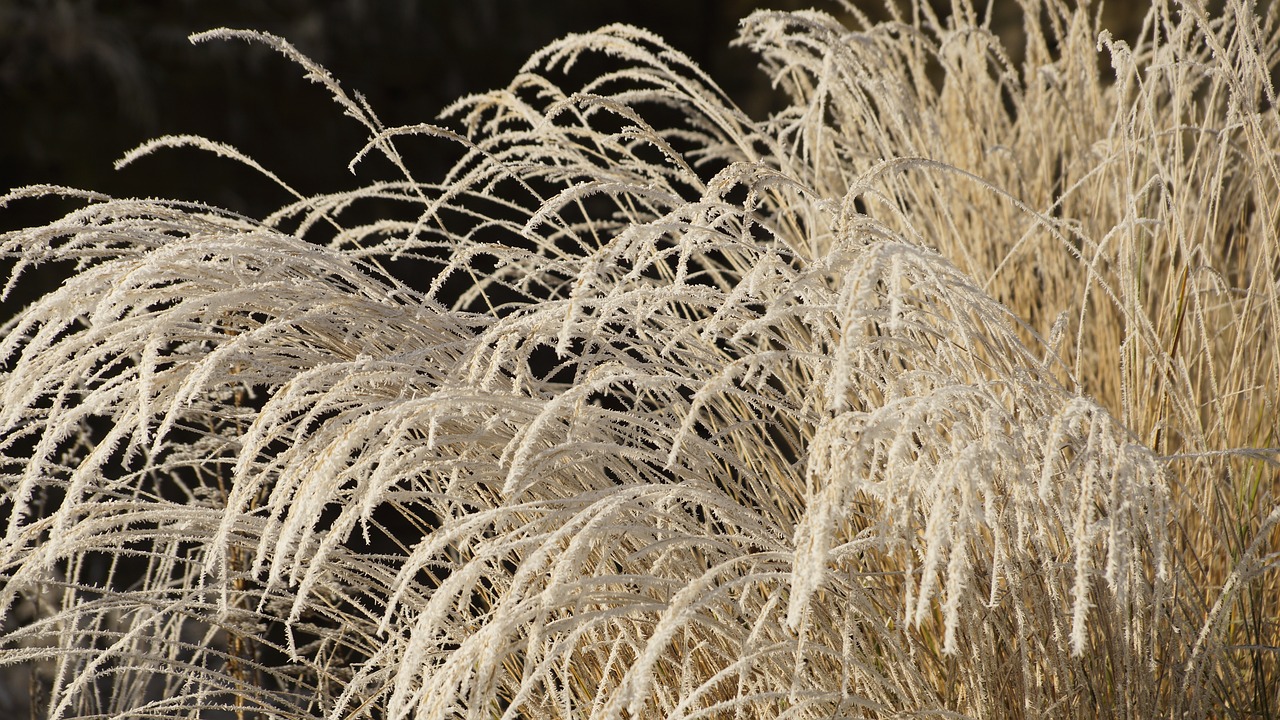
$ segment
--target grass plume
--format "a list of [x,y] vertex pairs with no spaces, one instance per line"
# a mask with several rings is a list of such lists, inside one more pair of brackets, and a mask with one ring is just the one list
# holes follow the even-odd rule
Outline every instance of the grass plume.
[[[755,12],[739,34],[786,102],[768,118],[749,118],[689,59],[649,32],[622,25],[559,40],[533,56],[507,88],[457,101],[439,123],[387,128],[365,101],[279,37],[218,29],[192,39],[262,42],[296,63],[369,133],[352,166],[385,160],[391,178],[345,192],[297,198],[266,218],[246,218],[199,203],[93,196],[59,221],[0,236],[15,273],[56,260],[74,265],[72,277],[6,323],[0,343],[0,472],[7,518],[0,549],[1,664],[29,663],[50,717],[509,718],[1266,716],[1280,711],[1277,424],[1280,377],[1280,181],[1274,87],[1279,18],[1237,1],[1212,18],[1192,4],[1155,2],[1136,40],[1113,39],[1089,11],[1052,0],[1023,2],[1026,46],[1016,66],[977,8],[958,0],[944,22],[920,2],[890,22],[845,27],[824,12]],[[419,180],[398,147],[427,138],[459,146],[461,157],[443,179]],[[159,138],[125,157],[192,144],[279,178],[226,144],[187,136]],[[70,189],[22,188],[9,201]]]

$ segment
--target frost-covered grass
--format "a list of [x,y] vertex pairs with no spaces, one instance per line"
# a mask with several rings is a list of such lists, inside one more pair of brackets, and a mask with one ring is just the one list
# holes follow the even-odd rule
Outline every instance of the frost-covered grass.
[[[2,201],[68,193],[84,203],[60,221],[0,236],[19,273],[55,260],[75,263],[72,277],[4,325],[0,349],[0,478],[4,492],[0,664],[26,664],[49,717],[510,718],[1255,717],[1280,712],[1277,439],[1280,387],[1280,125],[1272,82],[1280,41],[1275,5],[1262,18],[1236,0],[1223,18],[1157,1],[1135,43],[1120,42],[1059,0],[1027,1],[1025,62],[1016,66],[967,0],[943,24],[922,6],[892,22],[847,29],[822,12],[752,14],[740,34],[788,102],[770,118],[747,118],[694,64],[653,35],[622,25],[559,41],[534,56],[506,89],[458,101],[439,125],[385,128],[364,102],[278,37],[221,29],[194,38],[266,43],[299,65],[370,133],[354,164],[390,160],[389,180],[337,194],[305,197],[262,219],[178,201],[109,198],[64,188],[18,188]],[[460,144],[464,154],[444,179],[417,178],[397,147],[424,142]],[[233,149],[202,138],[166,137],[125,157],[191,144],[252,164]]]

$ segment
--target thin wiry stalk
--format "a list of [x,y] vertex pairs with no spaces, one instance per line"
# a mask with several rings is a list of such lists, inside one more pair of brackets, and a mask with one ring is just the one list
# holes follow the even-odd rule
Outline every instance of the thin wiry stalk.
[[[370,132],[352,164],[385,155],[396,179],[295,201],[260,221],[193,204],[93,196],[62,220],[0,237],[18,273],[43,262],[73,261],[74,275],[8,322],[0,346],[0,471],[8,516],[0,549],[3,664],[30,663],[49,691],[46,716],[360,718],[1153,717],[1268,714],[1278,703],[1277,465],[1280,169],[1272,74],[1280,44],[1278,17],[1232,1],[1224,18],[1157,1],[1132,43],[1110,37],[1089,10],[1051,0],[1023,2],[1027,44],[1017,65],[975,7],[958,0],[944,23],[922,2],[893,22],[850,30],[823,12],[759,12],[744,20],[740,42],[754,50],[787,104],[767,119],[748,118],[694,63],[652,34],[622,25],[560,40],[534,55],[506,89],[459,100],[439,125],[387,128],[365,102],[279,37],[220,29],[193,38],[260,41],[299,64]],[[458,144],[463,156],[442,180],[421,183],[396,148],[418,135]],[[225,144],[170,136],[126,156],[192,143],[275,176]],[[0,201],[68,191],[28,187]]]

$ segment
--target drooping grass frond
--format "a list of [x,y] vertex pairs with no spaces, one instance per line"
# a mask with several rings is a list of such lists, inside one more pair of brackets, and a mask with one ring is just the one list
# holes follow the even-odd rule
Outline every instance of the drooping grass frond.
[[[506,89],[458,101],[439,125],[386,128],[366,103],[281,39],[237,30],[198,35],[266,43],[305,68],[371,135],[354,162],[390,159],[395,179],[339,194],[302,197],[260,221],[193,204],[94,197],[60,221],[0,237],[17,268],[63,260],[74,274],[8,323],[0,347],[0,463],[7,517],[0,553],[3,664],[28,663],[52,717],[737,717],[1150,717],[1276,707],[1277,321],[1276,22],[1236,5],[1224,19],[1158,3],[1132,45],[1109,37],[1085,9],[1027,2],[1025,60],[1017,66],[974,8],[960,1],[945,25],[920,5],[909,20],[849,30],[823,12],[752,14],[741,32],[788,103],[768,119],[748,118],[693,62],[650,33],[623,25],[564,39],[535,54]],[[412,174],[396,145],[431,138],[459,145],[463,156],[445,177],[429,184]],[[165,137],[126,157],[187,143],[254,164],[221,143]]]

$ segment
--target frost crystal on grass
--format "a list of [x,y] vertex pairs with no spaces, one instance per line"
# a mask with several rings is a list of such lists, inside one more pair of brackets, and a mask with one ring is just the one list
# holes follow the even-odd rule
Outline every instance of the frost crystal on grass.
[[[1280,302],[1274,71],[1278,24],[1232,2],[1224,19],[1157,2],[1132,46],[1110,38],[1087,11],[1052,1],[1025,3],[1026,60],[1015,66],[982,15],[962,1],[944,23],[922,3],[897,21],[848,29],[824,12],[759,12],[744,20],[740,42],[756,52],[786,104],[766,119],[749,118],[690,60],[650,33],[622,25],[563,39],[534,55],[507,88],[458,101],[439,124],[386,128],[366,103],[279,37],[220,29],[193,38],[263,42],[298,64],[370,133],[353,162],[383,154],[399,175],[346,193],[304,197],[259,220],[196,204],[106,197],[58,188],[15,189],[0,205],[47,193],[77,193],[86,204],[55,223],[0,236],[16,275],[41,262],[73,262],[73,276],[6,323],[0,345],[0,473],[7,516],[0,552],[1,664],[29,663],[51,718],[233,715],[282,718],[1155,717],[1265,711],[1277,698],[1276,423]],[[395,147],[416,135],[459,144],[462,159],[438,182],[417,180]],[[280,179],[224,143],[171,136],[142,145],[125,163],[167,146],[196,145]],[[569,69],[589,55],[601,70],[578,85]]]

